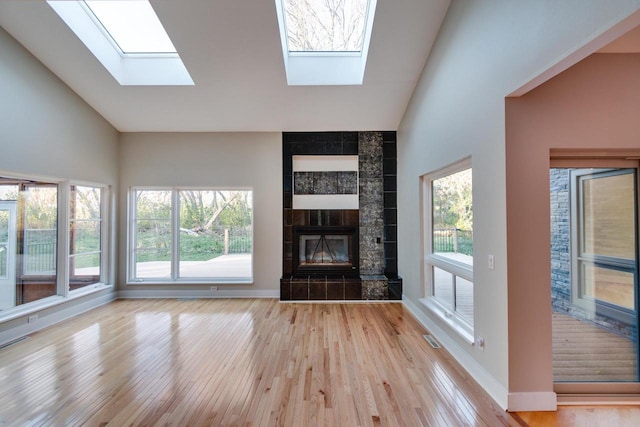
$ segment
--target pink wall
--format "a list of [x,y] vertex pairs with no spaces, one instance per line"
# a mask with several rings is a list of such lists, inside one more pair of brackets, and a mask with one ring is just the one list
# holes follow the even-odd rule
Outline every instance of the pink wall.
[[594,54],[551,80],[519,98],[511,98],[506,100],[506,138],[508,301],[509,393],[553,391],[552,362],[550,272],[550,221],[549,182],[550,150],[562,148],[581,149],[637,149],[640,155],[640,54]]

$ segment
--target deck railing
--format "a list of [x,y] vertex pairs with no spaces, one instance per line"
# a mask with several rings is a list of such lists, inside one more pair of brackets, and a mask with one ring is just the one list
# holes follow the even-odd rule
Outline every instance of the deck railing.
[[433,252],[454,253],[458,253],[470,256],[473,255],[473,230],[464,230],[453,228],[449,229],[433,229]]

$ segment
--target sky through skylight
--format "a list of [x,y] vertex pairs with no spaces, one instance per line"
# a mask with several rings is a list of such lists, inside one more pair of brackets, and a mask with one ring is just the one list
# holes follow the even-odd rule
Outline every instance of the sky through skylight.
[[152,54],[177,53],[175,48],[148,0],[130,0],[126,1],[118,0],[83,0],[86,5],[99,21],[124,54]]
[[288,49],[291,52],[361,52],[363,47],[364,33],[368,7],[368,0],[283,0]]

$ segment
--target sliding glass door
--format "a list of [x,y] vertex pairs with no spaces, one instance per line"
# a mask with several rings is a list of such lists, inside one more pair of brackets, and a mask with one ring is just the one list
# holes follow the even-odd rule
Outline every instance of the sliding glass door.
[[551,225],[554,376],[556,383],[634,383],[639,381],[638,357],[638,204],[637,168],[601,168],[559,168],[551,170]]

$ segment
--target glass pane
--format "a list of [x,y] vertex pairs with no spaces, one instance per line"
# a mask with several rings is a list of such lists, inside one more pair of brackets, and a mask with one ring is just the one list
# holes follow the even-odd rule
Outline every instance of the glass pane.
[[583,262],[582,275],[582,287],[583,297],[587,297],[606,302],[633,310],[635,307],[635,296],[634,275],[633,273],[607,268],[597,267],[590,263]]
[[434,287],[434,297],[449,310],[453,311],[455,310],[454,301],[454,290],[453,275],[446,271],[436,267],[433,267]]
[[368,0],[349,0],[337,2],[288,0],[283,0],[288,48],[289,52],[361,52],[363,45],[365,25],[368,7]]
[[23,274],[16,284],[16,305],[24,304],[58,294],[57,293],[57,185],[27,183],[20,195],[24,202],[23,207],[24,211],[20,213],[24,220],[24,228],[22,232],[23,244],[22,271],[16,274]]
[[176,50],[151,5],[147,0],[112,1],[108,0],[85,0],[86,4],[116,43],[123,53],[176,53]]
[[554,382],[638,382],[638,368],[637,316],[635,312],[635,251],[629,251],[628,242],[630,237],[635,247],[635,228],[628,218],[635,218],[635,196],[632,175],[625,170],[594,171],[590,169],[557,169],[550,170],[551,240],[551,280],[553,359]]
[[252,251],[252,195],[250,191],[187,190],[179,192],[180,209],[179,262],[179,276],[183,278],[208,278],[215,277],[246,278],[251,277]]
[[472,169],[467,169],[432,181],[432,217],[433,225],[432,236],[433,246],[432,250],[434,254],[438,254],[471,265],[473,252],[473,222],[472,199]]
[[[28,275],[56,275],[57,223],[57,186],[28,186],[25,192],[25,217],[24,252],[24,273]],[[51,295],[56,294],[53,289]]]
[[136,193],[136,220],[151,219],[158,219],[171,220],[171,191],[159,190],[143,190]]
[[100,237],[101,239],[100,228],[101,225],[100,221],[73,221],[71,224],[71,254],[76,254],[88,252],[99,252],[101,248]]
[[473,283],[461,277],[456,276],[456,290],[455,295],[456,311],[469,322],[473,323],[474,308],[473,303]]
[[0,279],[8,279],[8,272],[7,268],[8,256],[7,248],[8,244],[9,220],[9,210],[0,210]]
[[171,278],[171,247],[172,243],[171,228],[171,191],[163,190],[144,190],[136,192],[136,247],[135,251],[136,277],[141,278]]
[[100,279],[100,271],[101,253],[94,253],[92,254],[87,254],[75,255],[70,257],[70,289],[73,290],[90,284],[97,283]]
[[136,224],[136,242],[137,244],[135,252],[136,262],[136,277],[141,278],[167,278],[171,277],[171,222],[168,220],[139,220]]
[[95,187],[71,186],[72,218],[75,219],[101,219],[101,189]]
[[592,178],[582,180],[583,226],[583,252],[588,253],[630,259],[635,259],[635,231],[634,184],[635,176],[631,173],[625,173],[616,175]]

